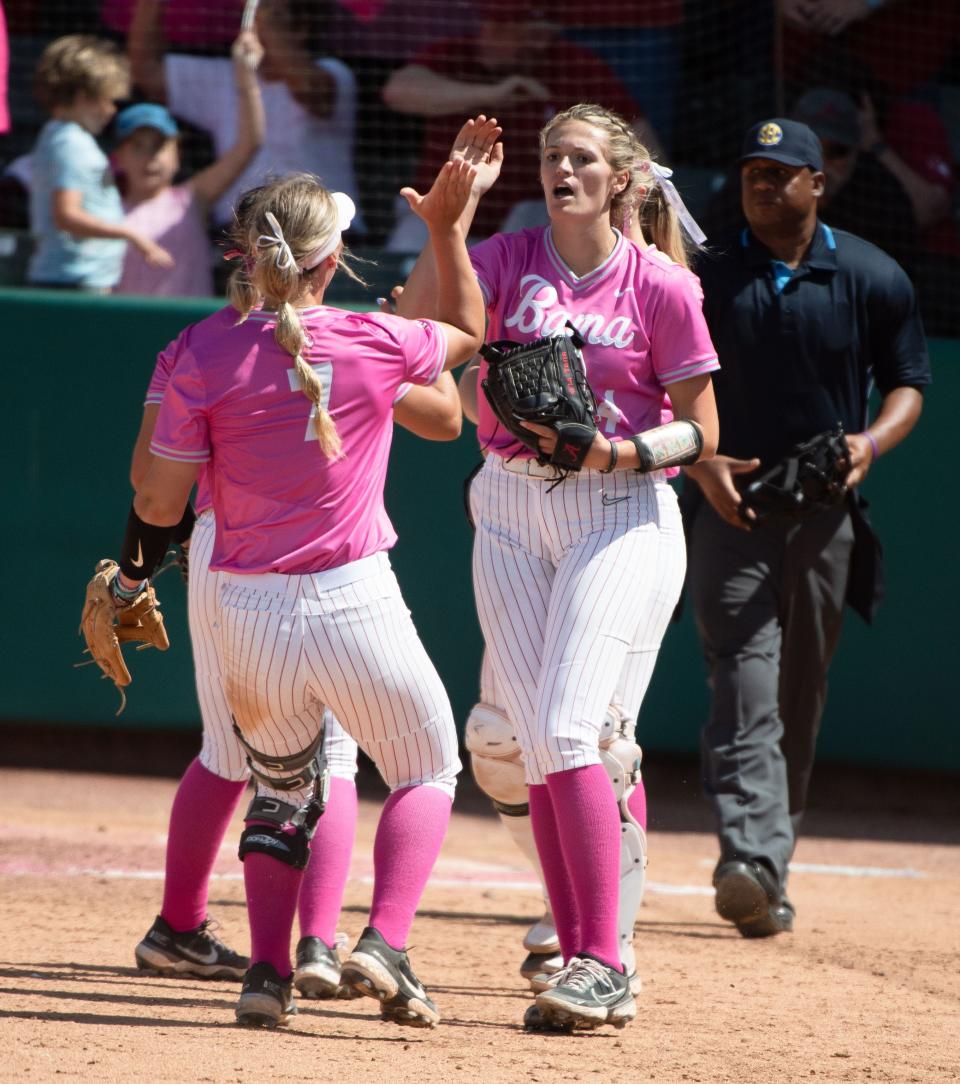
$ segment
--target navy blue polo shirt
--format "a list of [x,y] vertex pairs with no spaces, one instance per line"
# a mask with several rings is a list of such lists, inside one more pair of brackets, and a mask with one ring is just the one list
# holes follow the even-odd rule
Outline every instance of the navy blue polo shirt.
[[868,398],[874,382],[882,395],[901,385],[921,388],[931,381],[929,358],[913,286],[901,267],[877,247],[853,235],[819,223],[809,251],[791,275],[747,229],[718,253],[706,253],[696,267],[704,289],[704,312],[722,367],[713,376],[720,423],[720,453],[739,458],[760,457],[763,466],[769,466],[790,452],[795,444],[842,423],[847,432],[858,433],[866,427]]

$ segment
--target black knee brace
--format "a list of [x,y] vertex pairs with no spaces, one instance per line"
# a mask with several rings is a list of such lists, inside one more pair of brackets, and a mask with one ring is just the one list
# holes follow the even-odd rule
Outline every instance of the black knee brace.
[[242,862],[249,853],[262,853],[300,870],[306,867],[309,857],[309,844],[316,818],[310,828],[306,827],[304,813],[300,808],[273,798],[254,796],[245,815],[245,822],[253,821],[262,823],[247,824],[241,836],[238,855]]
[[287,791],[303,789],[315,781],[320,771],[318,752],[322,751],[325,727],[322,727],[314,742],[307,748],[300,752],[284,756],[272,756],[258,751],[246,741],[235,720],[232,729],[247,754],[247,764],[255,781],[275,790]]

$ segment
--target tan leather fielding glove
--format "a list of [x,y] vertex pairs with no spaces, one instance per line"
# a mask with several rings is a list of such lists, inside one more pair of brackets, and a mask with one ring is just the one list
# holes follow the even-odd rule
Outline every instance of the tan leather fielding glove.
[[103,559],[97,564],[94,575],[87,585],[85,601],[81,619],[80,632],[86,643],[86,650],[105,676],[114,682],[121,696],[120,714],[125,706],[126,700],[123,688],[131,683],[131,676],[122,655],[121,644],[134,641],[140,650],[153,646],[163,651],[168,650],[169,642],[153,587],[148,582],[136,597],[128,602],[118,599],[113,590],[114,581],[119,571],[118,563],[110,559]]

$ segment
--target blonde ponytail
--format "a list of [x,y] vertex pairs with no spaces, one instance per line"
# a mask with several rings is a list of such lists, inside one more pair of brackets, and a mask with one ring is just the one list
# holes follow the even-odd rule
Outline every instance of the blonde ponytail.
[[644,238],[676,263],[690,270],[690,253],[693,246],[682,227],[675,211],[666,198],[660,185],[655,182],[650,186],[646,197],[637,211],[639,222]]

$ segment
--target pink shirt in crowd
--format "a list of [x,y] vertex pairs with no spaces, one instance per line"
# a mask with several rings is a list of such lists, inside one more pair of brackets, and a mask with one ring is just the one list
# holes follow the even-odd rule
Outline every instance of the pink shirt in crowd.
[[205,214],[189,183],[168,188],[153,197],[134,206],[124,205],[124,223],[164,247],[174,257],[175,265],[169,269],[153,268],[133,245],[127,245],[121,280],[112,292],[120,294],[139,294],[156,296],[207,297],[213,295],[213,277]]
[[176,358],[157,419],[151,451],[159,457],[208,465],[208,475],[216,521],[216,539],[210,568],[216,572],[304,574],[333,568],[392,547],[397,539],[382,502],[392,431],[392,409],[404,382],[432,385],[443,370],[447,345],[438,324],[381,314],[359,314],[323,306],[299,311],[309,341],[303,356],[321,378],[326,403],[340,433],[344,455],[332,463],[321,453],[315,435],[309,400],[301,392],[291,357],[274,340],[275,319],[272,313],[254,312],[239,326],[235,309],[226,308],[185,330],[171,347]]
[[0,134],[10,131],[10,120],[8,100],[9,53],[9,42],[6,23],[2,3],[0,3]]
[[[525,342],[563,331],[568,319],[585,339],[583,353],[588,380],[597,398],[601,430],[610,440],[623,439],[672,419],[666,388],[676,382],[720,368],[702,312],[702,295],[697,278],[681,266],[667,262],[659,252],[648,253],[618,233],[615,248],[605,262],[584,277],[577,277],[564,263],[556,249],[548,226],[495,236],[471,248],[470,256],[487,303],[489,319],[487,342],[502,339]],[[478,397],[480,445],[504,457],[532,457],[532,453],[500,427],[484,395]],[[482,381],[487,368],[484,361],[479,374]]]

